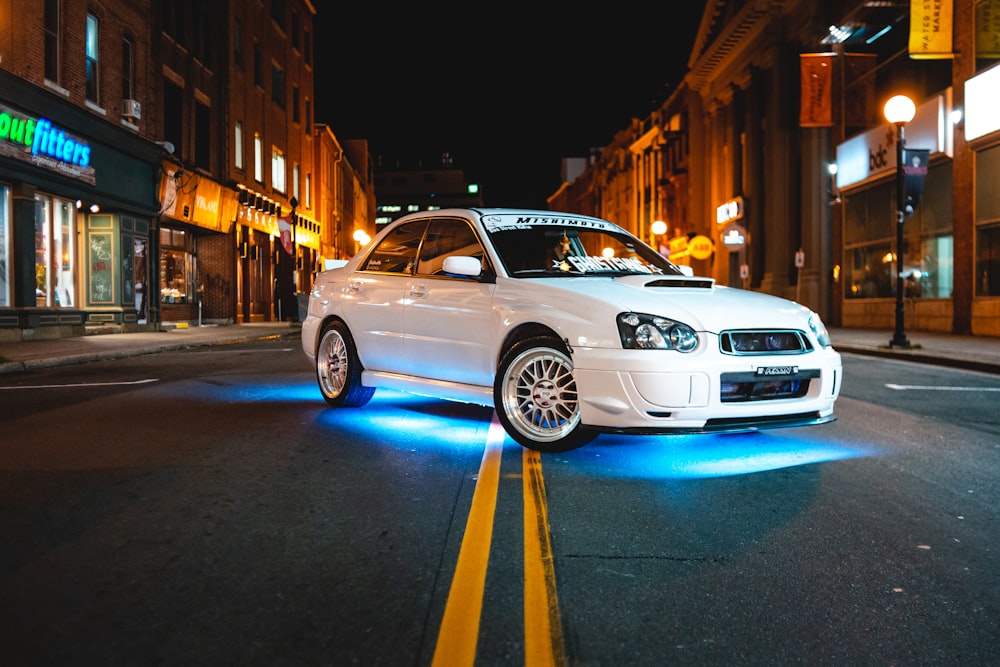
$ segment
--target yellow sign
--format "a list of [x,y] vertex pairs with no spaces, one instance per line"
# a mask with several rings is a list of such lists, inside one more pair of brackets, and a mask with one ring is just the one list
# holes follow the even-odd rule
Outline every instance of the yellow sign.
[[709,258],[712,254],[714,250],[714,244],[711,239],[703,235],[697,235],[689,241],[688,248],[690,255],[696,259],[701,260]]
[[669,240],[670,257],[677,257],[681,255],[681,253],[686,253],[688,249],[688,239],[685,235]]
[[910,0],[910,22],[909,51],[911,59],[953,59],[953,0]]

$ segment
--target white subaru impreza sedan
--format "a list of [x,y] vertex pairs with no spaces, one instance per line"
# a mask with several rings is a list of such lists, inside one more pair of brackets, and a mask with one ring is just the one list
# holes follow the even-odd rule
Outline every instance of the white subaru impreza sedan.
[[842,381],[842,364],[818,315],[800,304],[769,295],[722,286],[674,265],[629,232],[607,220],[559,212],[510,209],[449,209],[409,214],[386,226],[368,247],[343,265],[317,275],[302,328],[302,350],[313,361],[320,391],[330,406],[364,406],[379,387],[493,407],[508,434],[525,448],[556,452],[581,445],[602,431],[645,434],[738,431],[820,424],[832,421]]

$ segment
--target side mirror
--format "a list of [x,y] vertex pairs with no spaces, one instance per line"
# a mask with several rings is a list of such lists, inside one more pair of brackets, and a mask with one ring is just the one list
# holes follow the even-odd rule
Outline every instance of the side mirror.
[[480,259],[469,256],[447,256],[444,261],[442,267],[443,272],[449,274],[472,277],[480,276],[482,269],[482,263]]

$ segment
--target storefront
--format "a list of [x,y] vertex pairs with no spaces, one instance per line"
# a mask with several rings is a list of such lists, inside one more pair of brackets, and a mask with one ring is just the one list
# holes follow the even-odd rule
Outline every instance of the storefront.
[[974,177],[974,226],[975,230],[972,309],[973,333],[1000,337],[1000,116],[997,112],[1000,97],[1000,65],[996,65],[967,81],[964,88],[965,109],[965,137],[973,153]]
[[308,292],[319,258],[319,224],[313,220],[290,210],[284,210],[279,204],[249,189],[240,189],[236,214],[236,245],[238,249],[237,278],[237,320],[243,322],[299,320],[298,295]]
[[[842,327],[892,328],[895,316],[897,199],[896,194],[896,128],[887,124],[872,129],[837,146],[837,184],[841,201],[842,247],[841,262],[834,269],[842,300]],[[951,332],[953,313],[955,242],[952,210],[954,125],[950,122],[952,107],[949,91],[917,105],[916,116],[905,127],[904,148],[908,151],[926,151],[926,170],[919,199],[908,211],[903,224],[903,255],[904,293],[907,329]]]
[[0,70],[0,336],[6,340],[83,334],[88,326],[116,326],[128,330],[150,322],[140,294],[148,280],[146,273],[150,226],[158,210],[155,186],[162,148],[50,92]]
[[165,158],[161,171],[160,191],[162,210],[156,235],[158,254],[155,293],[162,323],[201,324],[205,323],[230,324],[236,322],[234,304],[235,284],[233,269],[235,251],[233,233],[237,204],[235,191],[199,173],[184,169]]

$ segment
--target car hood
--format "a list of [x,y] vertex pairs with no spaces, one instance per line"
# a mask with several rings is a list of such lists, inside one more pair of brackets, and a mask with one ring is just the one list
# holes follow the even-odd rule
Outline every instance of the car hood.
[[756,328],[808,330],[809,309],[795,302],[763,293],[715,285],[713,279],[676,276],[629,275],[615,278],[593,276],[532,279],[529,281],[557,293],[550,297],[554,303],[565,303],[568,291],[580,296],[574,302],[584,305],[598,299],[619,312],[630,311],[658,315],[680,321],[698,330],[717,333],[723,330],[738,328]]

